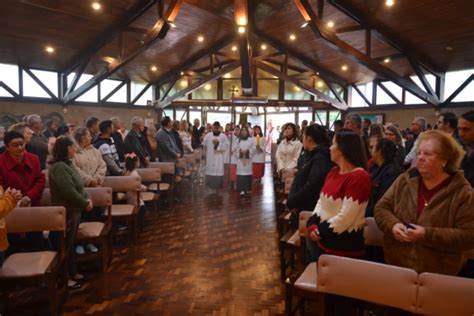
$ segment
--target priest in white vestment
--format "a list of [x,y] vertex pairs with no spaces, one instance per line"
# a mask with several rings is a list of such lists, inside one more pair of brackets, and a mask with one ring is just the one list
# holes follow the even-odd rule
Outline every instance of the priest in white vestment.
[[227,137],[220,130],[220,122],[214,122],[211,133],[206,134],[203,143],[207,153],[206,160],[206,186],[212,189],[217,190],[223,187],[224,173],[225,154],[229,146]]

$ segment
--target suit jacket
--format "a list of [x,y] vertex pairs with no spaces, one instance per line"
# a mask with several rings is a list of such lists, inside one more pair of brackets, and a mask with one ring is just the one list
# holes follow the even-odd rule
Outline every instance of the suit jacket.
[[162,127],[157,133],[157,141],[158,157],[160,162],[176,162],[179,155],[180,154],[179,149],[172,134]]
[[124,148],[126,153],[134,153],[138,156],[140,163],[140,168],[144,168],[145,166],[145,162],[146,158],[150,156],[146,148],[143,144],[143,138],[141,134],[133,130],[131,130],[127,135],[125,138],[124,144]]

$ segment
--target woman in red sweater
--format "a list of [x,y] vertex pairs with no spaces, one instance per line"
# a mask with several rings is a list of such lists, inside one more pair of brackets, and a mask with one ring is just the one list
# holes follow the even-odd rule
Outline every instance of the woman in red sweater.
[[365,211],[371,192],[371,180],[367,170],[367,160],[361,137],[357,134],[347,129],[343,129],[335,135],[330,151],[332,161],[337,165],[328,173],[317,204],[307,224],[309,237],[307,242],[309,261],[317,261],[321,254],[329,254],[357,258],[363,257],[365,253],[363,234],[363,226],[365,222]]

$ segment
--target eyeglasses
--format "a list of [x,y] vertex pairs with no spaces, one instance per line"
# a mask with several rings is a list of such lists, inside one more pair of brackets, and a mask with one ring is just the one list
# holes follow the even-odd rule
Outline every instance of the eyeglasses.
[[8,147],[13,147],[15,148],[20,147],[24,147],[25,145],[25,143],[23,142],[10,142],[8,145]]

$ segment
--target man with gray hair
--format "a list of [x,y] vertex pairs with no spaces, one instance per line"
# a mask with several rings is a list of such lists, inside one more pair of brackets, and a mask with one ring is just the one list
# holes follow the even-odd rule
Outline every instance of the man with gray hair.
[[125,153],[134,153],[138,156],[140,163],[140,168],[148,167],[150,159],[150,155],[147,150],[144,142],[145,140],[142,134],[144,127],[144,121],[142,117],[134,116],[131,121],[132,129],[127,135],[124,141],[124,149]]
[[417,140],[419,135],[426,130],[426,127],[427,123],[425,118],[421,117],[415,117],[411,124],[411,132],[412,132],[414,136],[412,141],[406,143],[406,152],[408,152],[409,153],[405,156],[404,165],[407,169],[408,168],[415,163],[416,159],[416,154]]
[[48,139],[42,134],[43,126],[42,120],[40,116],[36,114],[32,114],[26,117],[26,121],[33,133],[32,137],[29,144],[28,143],[27,151],[34,154],[38,156],[40,162],[40,166],[43,171],[46,167],[46,163],[48,152]]
[[369,150],[369,146],[368,137],[363,133],[362,124],[362,117],[358,114],[350,114],[346,117],[344,127],[350,129],[355,133],[361,136],[365,148],[367,159],[371,158],[371,154]]

